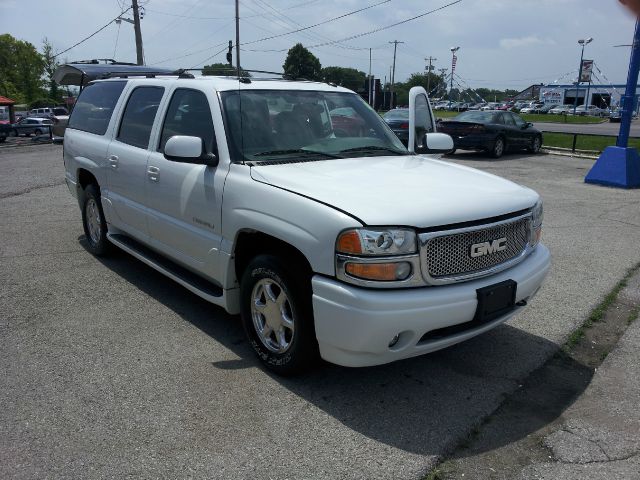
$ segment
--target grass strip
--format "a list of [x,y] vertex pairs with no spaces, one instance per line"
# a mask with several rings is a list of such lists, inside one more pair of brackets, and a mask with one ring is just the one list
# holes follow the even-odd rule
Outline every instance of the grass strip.
[[[601,321],[609,307],[616,301],[619,294],[622,289],[627,286],[628,279],[640,268],[640,264],[638,264],[628,270],[623,279],[619,281],[613,289],[608,293],[600,304],[594,308],[583,324],[571,333],[563,348],[567,352],[571,351],[580,341],[585,335],[586,330],[590,328],[593,324]],[[636,308],[634,313],[630,317],[628,321],[629,324],[634,321],[638,314],[638,308]]]

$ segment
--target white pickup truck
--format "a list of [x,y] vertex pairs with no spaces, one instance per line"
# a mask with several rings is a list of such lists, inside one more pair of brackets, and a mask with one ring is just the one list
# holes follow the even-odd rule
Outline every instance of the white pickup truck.
[[356,93],[331,84],[264,79],[151,75],[128,75],[91,82],[82,92],[71,115],[63,144],[67,184],[80,206],[88,251],[104,256],[113,244],[231,314],[240,314],[250,344],[267,367],[280,374],[292,374],[311,366],[318,357],[340,365],[356,367],[381,364],[441,349],[494,328],[521,310],[538,291],[549,267],[550,253],[540,242],[543,215],[541,198],[534,191],[493,175],[439,160],[438,155],[454,148],[450,137],[437,133],[426,92],[420,87],[411,90],[409,148],[405,148],[381,118]]

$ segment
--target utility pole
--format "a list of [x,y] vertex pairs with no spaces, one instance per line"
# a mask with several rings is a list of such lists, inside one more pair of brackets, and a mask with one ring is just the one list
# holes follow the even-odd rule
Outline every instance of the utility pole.
[[136,47],[137,65],[144,65],[143,46],[140,24],[140,17],[139,13],[138,0],[132,0],[132,5],[134,21],[134,27]]
[[424,60],[429,62],[429,66],[427,68],[427,94],[430,95],[430,79],[431,71],[433,70],[432,63],[433,62],[437,61],[437,58],[429,56],[429,57]]
[[241,74],[240,59],[240,44],[239,21],[239,0],[235,0],[235,12],[236,34],[236,59],[237,71],[237,75],[239,78]]
[[372,75],[371,77],[372,61],[372,48],[369,48],[369,65],[368,86],[368,94],[369,104],[371,107],[372,103],[372,94],[371,81]]
[[449,50],[452,52],[452,63],[450,83],[449,100],[449,109],[451,106],[451,93],[453,88],[453,84],[455,69],[457,62],[456,52],[460,49],[459,45],[458,47],[453,47]]
[[391,78],[391,88],[390,93],[391,97],[390,102],[390,109],[393,108],[394,98],[394,93],[395,71],[396,58],[397,44],[400,43],[405,43],[401,41],[394,40],[387,43],[393,43],[394,45],[394,49],[393,64]]

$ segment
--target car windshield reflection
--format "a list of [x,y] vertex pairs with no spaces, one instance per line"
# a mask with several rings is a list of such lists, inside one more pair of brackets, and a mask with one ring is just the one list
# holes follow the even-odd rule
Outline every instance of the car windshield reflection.
[[407,150],[376,112],[371,109],[357,94],[343,92],[271,90],[222,91],[221,96],[230,153],[234,162],[262,162],[276,159],[280,161],[293,160],[302,156],[305,160],[356,157],[402,155],[408,154]]

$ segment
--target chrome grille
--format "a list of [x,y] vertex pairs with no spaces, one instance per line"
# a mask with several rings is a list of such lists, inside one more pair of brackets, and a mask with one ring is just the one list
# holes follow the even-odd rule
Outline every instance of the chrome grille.
[[[492,226],[448,235],[437,236],[428,240],[423,247],[423,251],[429,276],[434,279],[479,273],[518,257],[526,248],[529,240],[530,232],[530,218],[526,217]],[[506,249],[477,257],[471,257],[471,245],[497,240],[506,237]]]

